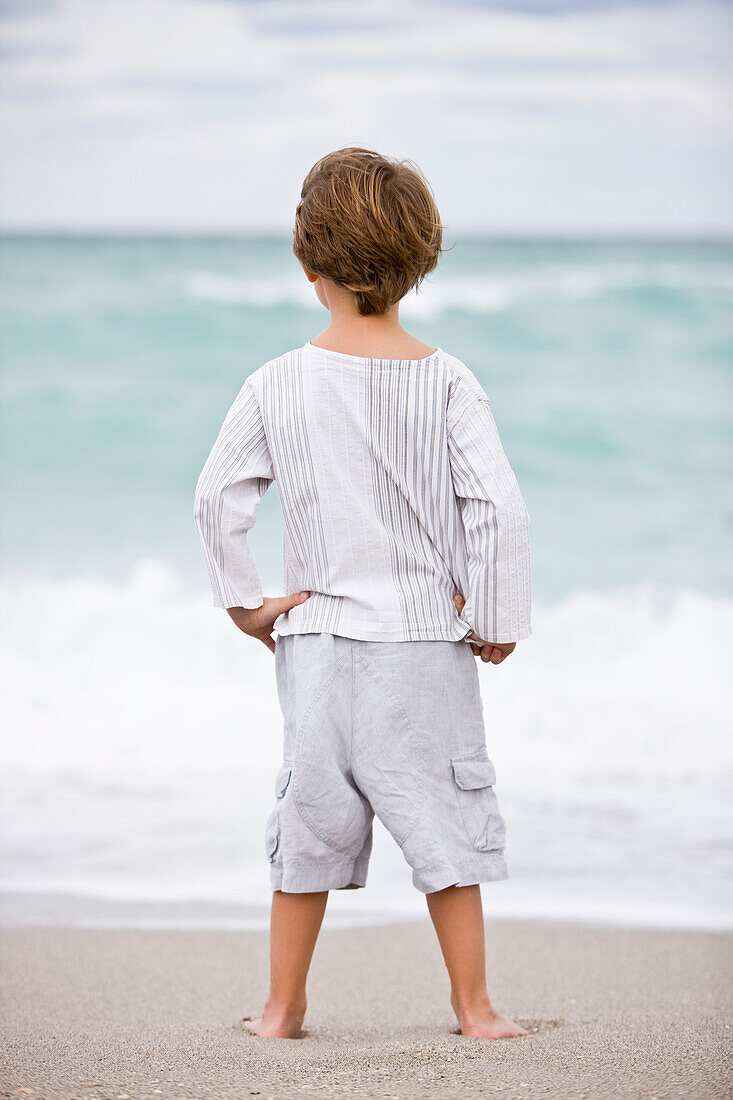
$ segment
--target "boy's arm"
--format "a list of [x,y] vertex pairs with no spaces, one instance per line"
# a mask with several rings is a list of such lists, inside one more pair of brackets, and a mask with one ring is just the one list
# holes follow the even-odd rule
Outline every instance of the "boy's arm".
[[473,394],[467,402],[461,402],[459,414],[448,418],[448,442],[453,481],[465,530],[469,591],[462,594],[467,600],[459,618],[486,642],[507,643],[519,641],[531,635],[531,594],[529,530],[531,521],[517,481],[504,452],[487,397]]
[[261,497],[274,479],[273,467],[255,394],[248,380],[232,405],[197,482],[194,515],[212,588],[214,606],[224,608],[258,608],[264,603],[261,584],[247,541],[247,533],[254,525]]

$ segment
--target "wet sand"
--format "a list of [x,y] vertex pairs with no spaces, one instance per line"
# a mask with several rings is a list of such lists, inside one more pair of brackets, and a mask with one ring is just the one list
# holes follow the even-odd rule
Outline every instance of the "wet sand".
[[532,1097],[725,1098],[733,1096],[731,1065],[731,936],[723,933],[632,929],[541,921],[487,921],[489,991],[496,1006],[536,1032],[526,1038],[496,1041],[462,1038],[448,1001],[449,984],[432,927],[429,922],[354,929],[328,929],[328,916],[311,967],[306,1035],[298,1040],[263,1040],[245,1032],[238,1021],[261,1010],[267,987],[268,943],[264,932],[123,930],[9,926],[0,931],[2,960],[3,1066],[0,1072],[0,1097],[136,1100],[140,1098],[293,1097]]

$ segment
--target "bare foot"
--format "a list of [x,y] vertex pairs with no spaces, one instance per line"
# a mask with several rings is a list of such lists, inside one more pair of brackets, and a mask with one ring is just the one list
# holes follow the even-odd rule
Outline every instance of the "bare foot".
[[530,1031],[523,1028],[514,1021],[495,1010],[488,999],[474,1008],[461,1009],[455,997],[451,995],[451,1002],[460,1026],[460,1033],[465,1036],[492,1039],[510,1038],[531,1035]]
[[243,1028],[252,1034],[262,1037],[295,1039],[301,1037],[303,1020],[305,1015],[305,1011],[294,1013],[270,1009],[267,1005],[260,1018],[244,1017],[241,1021]]

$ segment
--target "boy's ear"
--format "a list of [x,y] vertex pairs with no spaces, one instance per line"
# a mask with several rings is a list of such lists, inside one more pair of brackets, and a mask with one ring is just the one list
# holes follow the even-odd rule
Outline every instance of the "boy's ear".
[[318,279],[318,275],[311,272],[303,265],[302,261],[298,260],[308,280],[312,283]]

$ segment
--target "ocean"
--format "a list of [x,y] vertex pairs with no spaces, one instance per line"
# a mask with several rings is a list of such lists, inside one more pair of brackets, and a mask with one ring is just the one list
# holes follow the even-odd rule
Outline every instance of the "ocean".
[[[270,651],[238,633],[222,610],[214,609],[192,516],[195,481],[225,414],[247,375],[265,361],[320,334],[328,319],[292,255],[289,239],[6,237],[0,241],[3,418],[0,589],[2,612],[2,920],[91,924],[265,927],[270,899],[263,835],[281,749],[281,723]],[[416,336],[465,360],[483,384],[532,518],[533,634],[501,668],[479,665],[489,748],[507,830],[508,880],[483,887],[485,914],[690,927],[731,927],[731,780],[730,723],[733,611],[731,387],[733,244],[458,240],[435,272],[401,307],[402,321]],[[367,890],[331,894],[328,921],[345,925],[414,918],[427,910],[398,848],[378,822]],[[263,499],[251,544],[267,595],[281,594],[281,522],[275,485]]]

